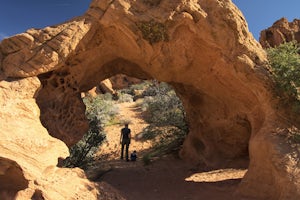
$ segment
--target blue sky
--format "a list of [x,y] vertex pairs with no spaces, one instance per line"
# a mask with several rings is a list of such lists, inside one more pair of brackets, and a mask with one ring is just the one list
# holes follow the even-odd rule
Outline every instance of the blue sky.
[[300,20],[300,0],[232,0],[238,7],[244,15],[248,24],[249,29],[257,40],[259,39],[259,35],[261,31],[271,26],[274,22],[283,17],[286,17],[290,22],[296,18]]
[[82,15],[88,8],[91,0],[0,0],[0,41],[4,37],[11,36],[20,33],[24,32],[28,29],[33,28],[43,28],[47,26],[58,24],[77,16]]
[[[76,16],[82,15],[87,10],[91,0],[1,0],[0,7],[0,41],[5,37],[11,36],[25,31],[30,28],[40,28],[61,23]],[[300,0],[232,0],[240,9],[243,13],[248,23],[249,29],[258,41],[260,31],[269,27],[277,20],[285,16],[290,21],[296,18],[300,19]]]

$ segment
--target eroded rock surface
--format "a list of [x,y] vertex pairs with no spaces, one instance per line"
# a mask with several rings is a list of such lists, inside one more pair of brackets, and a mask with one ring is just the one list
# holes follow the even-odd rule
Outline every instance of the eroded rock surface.
[[[286,130],[292,125],[278,115],[280,109],[273,99],[272,84],[266,65],[266,53],[248,31],[247,23],[241,13],[230,1],[182,0],[140,1],[118,0],[94,0],[85,15],[60,25],[39,30],[32,29],[24,33],[4,40],[0,43],[1,77],[0,87],[1,103],[0,117],[1,127],[0,157],[15,162],[23,174],[27,189],[21,189],[16,195],[41,196],[46,199],[55,199],[52,195],[57,194],[59,199],[102,199],[96,192],[97,186],[87,181],[80,170],[60,169],[55,166],[59,157],[64,158],[68,154],[66,144],[70,146],[78,141],[88,128],[88,124],[84,115],[85,108],[80,96],[81,92],[86,92],[103,80],[117,74],[123,74],[142,79],[155,79],[166,82],[172,85],[182,100],[187,114],[190,132],[184,143],[181,153],[182,158],[197,163],[204,163],[212,167],[224,167],[241,158],[250,157],[249,169],[239,189],[239,195],[256,199],[296,199],[300,197],[298,154],[277,130]],[[80,192],[67,195],[61,186],[67,182],[74,184],[67,187],[72,190],[78,186]]]
[[265,30],[261,31],[259,40],[261,44],[264,48],[275,47],[285,42],[289,42],[294,40],[300,43],[300,19],[295,19],[291,22],[290,22],[285,18],[281,18],[281,19],[275,22],[272,26]]

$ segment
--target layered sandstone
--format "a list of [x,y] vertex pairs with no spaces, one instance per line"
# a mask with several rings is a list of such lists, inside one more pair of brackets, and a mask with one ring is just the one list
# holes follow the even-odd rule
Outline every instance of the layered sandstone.
[[291,22],[290,22],[285,18],[281,18],[281,19],[277,21],[270,27],[262,31],[261,31],[259,40],[261,44],[264,48],[275,47],[285,42],[298,41],[296,42],[300,43],[300,19],[295,19]]
[[[272,84],[267,67],[265,52],[248,31],[247,23],[241,13],[230,1],[185,0],[137,1],[123,0],[94,0],[85,14],[68,22],[40,30],[32,29],[24,33],[4,40],[0,43],[1,79],[0,94],[2,98],[0,114],[1,124],[0,158],[6,167],[0,170],[7,180],[20,180],[19,186],[11,189],[14,196],[23,195],[31,196],[41,195],[46,199],[53,199],[53,194],[57,194],[59,199],[100,199],[96,185],[86,180],[81,170],[56,168],[58,158],[67,157],[66,144],[70,146],[78,141],[89,127],[84,113],[85,109],[80,93],[86,92],[103,80],[117,74],[123,74],[142,79],[155,79],[166,82],[172,85],[182,100],[187,114],[190,132],[185,141],[181,154],[182,158],[197,163],[201,162],[213,167],[227,166],[241,158],[250,157],[249,169],[242,183],[239,191],[240,195],[257,199],[300,199],[299,170],[297,146],[291,146],[289,141],[285,139],[290,126],[298,124],[287,123],[287,118],[279,115],[280,108],[273,99]],[[62,187],[67,181],[73,184],[68,188],[74,191],[77,186],[81,189],[67,197]],[[17,178],[12,177],[8,168],[18,173]],[[1,185],[0,191],[10,191],[8,186]]]

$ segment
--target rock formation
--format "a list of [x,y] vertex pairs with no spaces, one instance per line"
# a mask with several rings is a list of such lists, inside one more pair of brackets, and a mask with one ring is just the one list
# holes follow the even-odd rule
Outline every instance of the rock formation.
[[[292,146],[286,136],[291,126],[296,125],[287,122],[287,116],[279,115],[281,109],[272,93],[272,82],[265,64],[266,58],[265,52],[249,33],[246,21],[239,10],[228,0],[162,0],[158,1],[104,0],[93,0],[88,10],[84,15],[62,24],[41,29],[30,29],[24,33],[3,40],[0,44],[0,94],[1,98],[0,123],[0,158],[1,163],[0,174],[7,180],[21,180],[17,186],[0,185],[0,192],[12,191],[15,197],[25,196],[29,199],[33,196],[41,196],[46,199],[98,199],[103,191],[99,189],[97,194],[97,185],[86,180],[81,170],[57,168],[58,158],[65,158],[68,154],[66,145],[70,146],[78,141],[88,128],[88,124],[84,114],[85,109],[80,94],[89,90],[101,81],[119,73],[142,79],[155,79],[166,82],[172,85],[182,100],[187,114],[190,132],[186,139],[181,152],[182,158],[196,163],[202,162],[212,167],[226,166],[236,160],[249,156],[250,160],[249,169],[239,189],[239,195],[256,199],[300,199],[299,169],[299,157],[296,145]],[[68,188],[75,192],[67,196],[61,185],[65,186],[67,181],[72,183]]]
[[112,88],[116,90],[118,89],[122,89],[127,88],[130,86],[134,84],[137,84],[142,82],[142,80],[134,77],[130,77],[123,74],[120,74],[116,75],[110,78],[109,79],[112,85]]
[[117,90],[127,88],[131,86],[129,85],[137,84],[142,82],[142,80],[137,78],[127,76],[123,74],[119,74],[115,75],[102,81],[93,88],[88,92],[90,95],[95,96],[98,94],[110,93],[113,94],[117,91],[114,90]]
[[261,44],[264,48],[274,47],[279,45],[285,42],[289,42],[295,40],[299,43],[300,43],[300,19],[295,19],[291,22],[290,22],[285,18],[281,18],[281,19],[277,21],[270,27],[265,30],[261,31],[259,40]]

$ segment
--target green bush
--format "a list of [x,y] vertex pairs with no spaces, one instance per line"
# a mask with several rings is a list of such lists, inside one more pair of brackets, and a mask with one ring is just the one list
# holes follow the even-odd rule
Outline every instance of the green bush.
[[144,128],[142,132],[142,138],[145,140],[154,140],[157,136],[161,134],[162,132],[159,128],[155,126],[150,124],[150,125]]
[[299,98],[300,76],[300,54],[299,47],[296,42],[289,42],[280,45],[274,48],[270,48],[267,50],[268,56],[269,61],[272,68],[275,80],[280,93],[284,95],[286,99],[287,98],[292,97],[297,99]]
[[133,102],[133,96],[129,94],[125,93],[121,93],[117,96],[119,97],[118,100],[119,103],[128,102]]
[[92,162],[94,158],[94,154],[98,149],[103,142],[105,140],[106,136],[102,128],[111,121],[115,116],[118,112],[117,107],[113,105],[112,96],[110,95],[99,95],[95,97],[88,96],[82,99],[86,106],[86,116],[89,121],[89,129],[87,133],[83,137],[80,141],[70,148],[70,155],[64,162],[64,167],[78,167],[85,168],[88,164]]
[[144,90],[149,87],[152,83],[152,81],[146,80],[138,84],[131,85],[130,88],[133,90]]
[[160,95],[165,95],[167,92],[172,91],[173,91],[173,88],[168,85],[168,84],[163,82],[159,83],[155,80],[151,82],[145,89],[143,93],[143,96],[155,96],[155,98],[162,96]]
[[145,119],[148,123],[154,124],[156,126],[173,126],[178,128],[187,132],[187,126],[185,118],[185,114],[183,106],[181,100],[177,96],[174,90],[170,86],[165,83],[161,83],[147,90],[156,91],[150,94],[156,94],[150,97],[146,97],[144,100],[144,104],[143,106],[146,111],[144,115]]
[[111,99],[112,98],[108,96],[110,95],[104,94],[106,95],[98,95],[95,97],[88,96],[84,98],[83,97],[83,101],[86,106],[86,115],[88,119],[93,119],[95,118],[99,120],[103,126],[107,124],[111,120],[113,119],[115,115],[119,112],[118,108]]
[[105,134],[99,122],[95,117],[94,119],[90,120],[89,127],[90,127],[88,131],[79,142],[74,145],[74,146],[70,148],[70,155],[65,161],[65,167],[79,167],[84,168],[89,165],[88,164],[92,162],[94,158],[94,154],[98,149],[98,148],[106,138]]
[[155,158],[159,158],[163,155],[169,154],[174,152],[178,152],[181,146],[186,135],[186,132],[175,127],[170,126],[166,127],[155,127],[150,125],[150,126],[144,129],[143,134],[143,138],[146,139],[152,140],[154,141],[154,145],[152,149],[144,155],[143,160],[145,165],[146,164],[144,157],[148,159],[146,161],[150,161],[148,164]]
[[155,83],[145,91],[145,94],[151,95],[144,98],[144,101],[142,105],[144,112],[144,118],[150,125],[145,128],[142,133],[142,138],[146,140],[154,140],[154,148],[150,151],[149,155],[154,156],[158,156],[164,154],[169,153],[174,150],[177,150],[181,145],[188,131],[188,127],[185,118],[185,114],[183,106],[180,100],[176,95],[175,91],[170,86],[165,83],[159,83],[161,84]]

